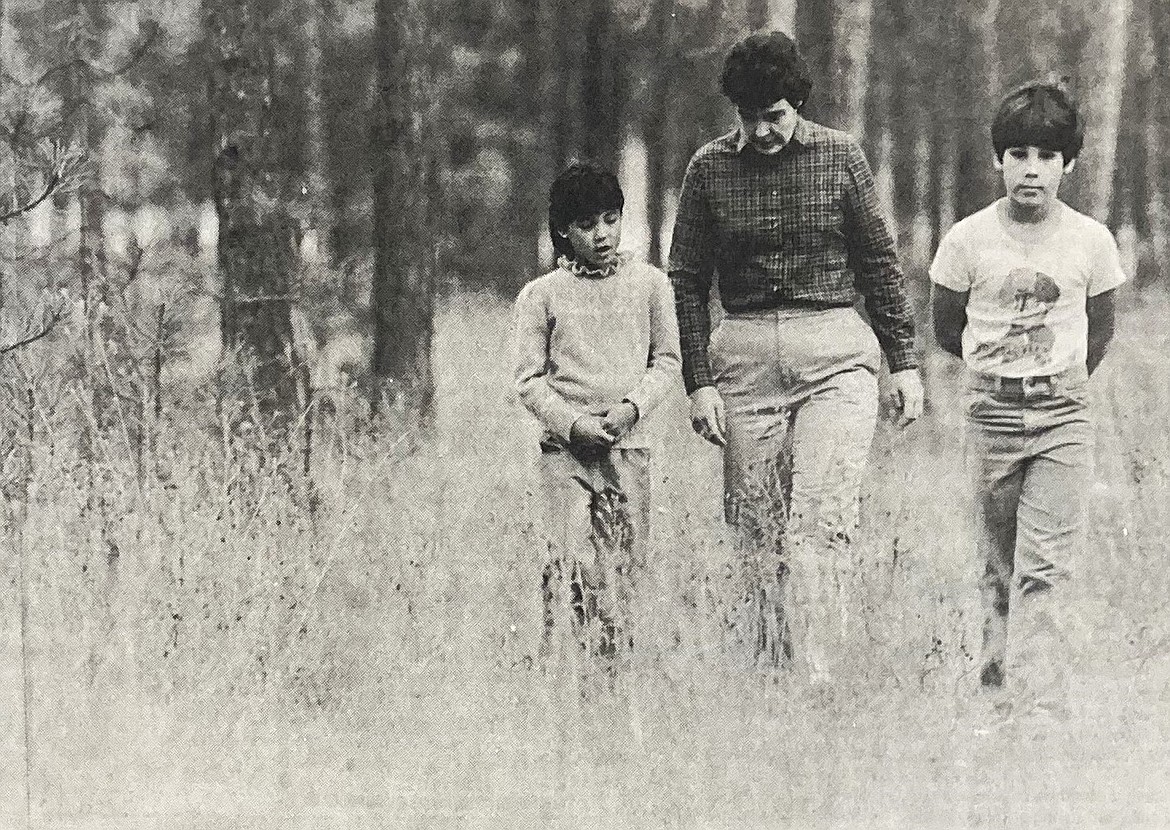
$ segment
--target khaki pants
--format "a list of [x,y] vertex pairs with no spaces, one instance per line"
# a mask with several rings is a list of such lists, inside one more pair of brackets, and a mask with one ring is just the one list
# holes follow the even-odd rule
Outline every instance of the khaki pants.
[[566,625],[591,655],[612,656],[634,645],[631,616],[637,572],[645,566],[649,529],[649,450],[640,448],[616,449],[586,460],[566,450],[545,450],[539,462],[547,557],[543,565],[541,586],[544,615],[543,653],[548,654],[555,627]]
[[726,404],[727,444],[724,455],[724,492],[726,519],[735,529],[746,578],[745,604],[758,658],[763,654],[776,662],[795,655],[815,676],[833,673],[849,620],[844,599],[853,571],[849,543],[857,523],[858,489],[876,425],[879,348],[874,334],[852,307],[823,310],[789,309],[725,317],[712,336],[709,352],[716,386]]

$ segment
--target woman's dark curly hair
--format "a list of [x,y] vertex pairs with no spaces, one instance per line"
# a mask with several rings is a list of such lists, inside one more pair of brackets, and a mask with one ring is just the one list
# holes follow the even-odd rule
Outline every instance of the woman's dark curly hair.
[[1002,100],[993,119],[990,132],[996,156],[1001,162],[1007,148],[1033,146],[1062,153],[1065,164],[1077,157],[1083,144],[1083,121],[1079,116],[1074,96],[1064,79],[1032,80],[1011,91]]
[[622,210],[624,206],[624,195],[617,177],[607,169],[589,161],[573,161],[557,176],[550,189],[548,218],[550,235],[555,253],[573,258],[574,254],[571,244],[564,233],[572,221],[586,219],[611,210]]
[[796,109],[806,101],[812,86],[809,71],[793,40],[783,33],[777,31],[754,34],[737,43],[727,55],[721,76],[721,90],[739,110],[762,109],[784,98]]

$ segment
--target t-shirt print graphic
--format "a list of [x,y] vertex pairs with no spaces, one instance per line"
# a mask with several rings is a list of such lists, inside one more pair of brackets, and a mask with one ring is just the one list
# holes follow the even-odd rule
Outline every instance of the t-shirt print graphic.
[[1014,317],[1007,331],[998,341],[980,343],[973,354],[978,357],[1004,364],[1031,357],[1039,366],[1051,362],[1055,336],[1053,331],[1046,323],[1048,314],[1061,296],[1060,288],[1052,278],[1042,272],[1020,266],[1011,270],[997,295],[999,305],[1013,309]]

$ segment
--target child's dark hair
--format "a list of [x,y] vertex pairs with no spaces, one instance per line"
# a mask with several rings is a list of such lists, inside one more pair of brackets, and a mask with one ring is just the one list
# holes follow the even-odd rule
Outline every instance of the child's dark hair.
[[754,34],[738,42],[730,51],[725,60],[721,76],[721,87],[724,94],[738,109],[756,109],[769,106],[784,98],[793,108],[799,108],[807,99],[812,86],[809,70],[792,39],[781,31]]
[[588,161],[574,161],[558,175],[551,186],[549,200],[549,230],[554,250],[559,255],[574,257],[574,251],[564,232],[573,220],[584,220],[604,212],[624,209],[624,195],[617,177],[607,169]]
[[1064,79],[1032,80],[1011,91],[1002,99],[991,125],[991,138],[997,159],[1001,161],[1007,148],[1033,146],[1062,153],[1065,164],[1076,158],[1083,144],[1083,122],[1079,115],[1074,96]]

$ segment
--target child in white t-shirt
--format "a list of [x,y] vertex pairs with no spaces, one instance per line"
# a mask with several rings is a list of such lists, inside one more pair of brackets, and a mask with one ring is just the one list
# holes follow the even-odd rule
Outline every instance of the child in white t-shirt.
[[[1007,195],[954,225],[942,240],[931,267],[935,335],[943,349],[965,360],[968,381],[966,451],[974,495],[977,547],[984,570],[981,586],[985,615],[979,680],[984,688],[1001,688],[1009,677],[1037,704],[1061,707],[1068,660],[1073,655],[1060,590],[1083,543],[1083,504],[1092,438],[1086,381],[1103,357],[1114,330],[1113,290],[1125,281],[1116,244],[1107,227],[1069,207],[1057,198],[1062,178],[1073,169],[1083,138],[1082,121],[1064,84],[1035,81],[1010,92],[1001,102],[991,128],[996,167],[1002,175]],[[1012,622],[1009,660],[1009,608]]]

